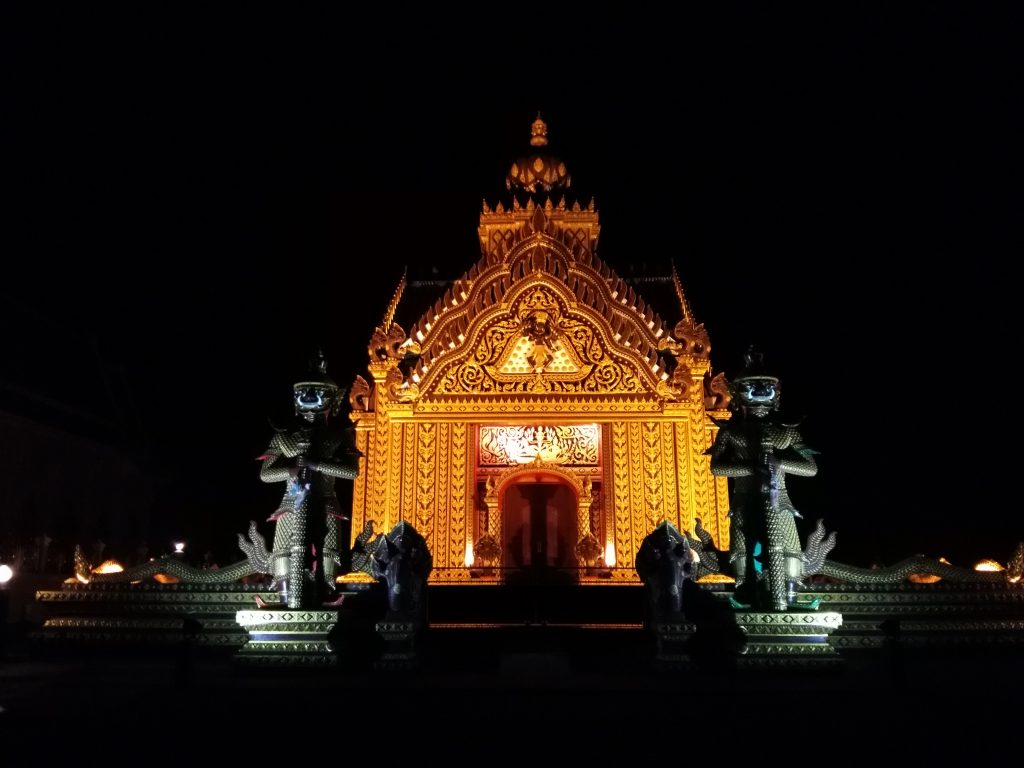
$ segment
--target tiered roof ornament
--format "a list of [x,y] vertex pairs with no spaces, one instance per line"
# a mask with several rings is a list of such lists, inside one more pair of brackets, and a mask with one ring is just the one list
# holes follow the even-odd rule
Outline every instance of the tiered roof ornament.
[[564,162],[561,159],[541,152],[548,145],[547,132],[547,125],[538,113],[537,119],[532,123],[530,145],[534,148],[534,152],[518,159],[513,163],[506,179],[506,187],[514,193],[521,192],[532,194],[539,192],[549,193],[567,190],[571,185],[571,177]]

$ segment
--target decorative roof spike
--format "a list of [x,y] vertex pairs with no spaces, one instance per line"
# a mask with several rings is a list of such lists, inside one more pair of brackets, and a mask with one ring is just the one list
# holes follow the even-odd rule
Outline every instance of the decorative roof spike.
[[497,204],[495,210],[497,214],[503,214],[504,212],[504,207],[500,200]]
[[517,196],[513,196],[513,206],[512,210],[514,211],[520,209],[520,204]]
[[381,327],[385,330],[389,329],[394,321],[394,316],[401,298],[407,285],[407,267],[405,267],[396,289],[384,315]]
[[596,205],[595,200],[592,196],[589,203],[588,204],[587,210],[593,213],[596,209]]
[[528,197],[526,209],[528,213],[534,211],[535,205],[532,197]]
[[553,205],[549,196],[545,202],[544,209],[547,213],[553,211]]
[[572,212],[577,213],[581,212],[581,208],[578,200],[577,200],[573,202],[572,207]]
[[565,196],[563,195],[560,200],[558,204],[558,210],[563,211],[567,210],[566,209],[566,203]]
[[685,295],[673,260],[671,264],[671,275],[675,292],[680,303],[683,319],[689,322],[694,322],[691,310]]
[[482,209],[483,213],[490,213],[491,210],[485,198],[483,201]]

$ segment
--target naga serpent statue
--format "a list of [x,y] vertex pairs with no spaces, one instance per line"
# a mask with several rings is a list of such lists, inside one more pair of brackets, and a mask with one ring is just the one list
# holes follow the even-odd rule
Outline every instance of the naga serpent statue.
[[913,574],[931,574],[954,581],[999,582],[1019,582],[1024,561],[1024,544],[1019,545],[1007,572],[977,572],[917,556],[882,569],[859,568],[828,560],[826,556],[835,547],[835,532],[827,536],[820,520],[802,550],[794,519],[800,516],[790,500],[785,481],[786,474],[809,477],[818,472],[813,451],[804,444],[797,426],[784,423],[778,416],[780,393],[779,379],[764,372],[762,356],[750,350],[746,355],[744,371],[731,384],[733,419],[721,425],[710,452],[712,474],[730,478],[730,552],[722,553],[715,548],[711,538],[697,520],[696,538],[690,537],[690,545],[699,558],[695,571],[696,578],[715,573],[731,574],[736,580],[735,602],[762,610],[784,610],[797,604],[797,591],[806,576],[819,574],[845,582],[870,584],[897,583]]
[[644,538],[636,555],[635,568],[648,590],[650,608],[654,617],[664,617],[683,613],[684,582],[694,577],[694,566],[697,559],[693,554],[688,538],[680,533],[670,522],[664,521],[650,534]]
[[369,563],[372,575],[386,584],[389,614],[393,616],[422,616],[426,606],[427,581],[432,568],[432,557],[425,539],[408,522],[400,521],[390,532],[377,538],[370,549]]

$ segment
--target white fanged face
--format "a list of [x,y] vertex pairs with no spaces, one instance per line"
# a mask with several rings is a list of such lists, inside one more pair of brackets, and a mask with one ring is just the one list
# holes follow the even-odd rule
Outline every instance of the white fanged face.
[[296,411],[301,414],[313,414],[325,412],[331,408],[336,394],[334,388],[324,385],[304,385],[295,387],[294,396]]
[[764,416],[778,407],[779,395],[778,380],[771,377],[748,378],[738,381],[735,386],[736,394],[741,404],[752,416]]

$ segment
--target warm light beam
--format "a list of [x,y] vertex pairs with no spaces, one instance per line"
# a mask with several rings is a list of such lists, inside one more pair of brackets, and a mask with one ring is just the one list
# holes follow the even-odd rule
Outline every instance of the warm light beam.
[[606,545],[605,554],[605,565],[608,567],[614,567],[616,563],[616,559],[614,543],[613,541],[608,541]]

